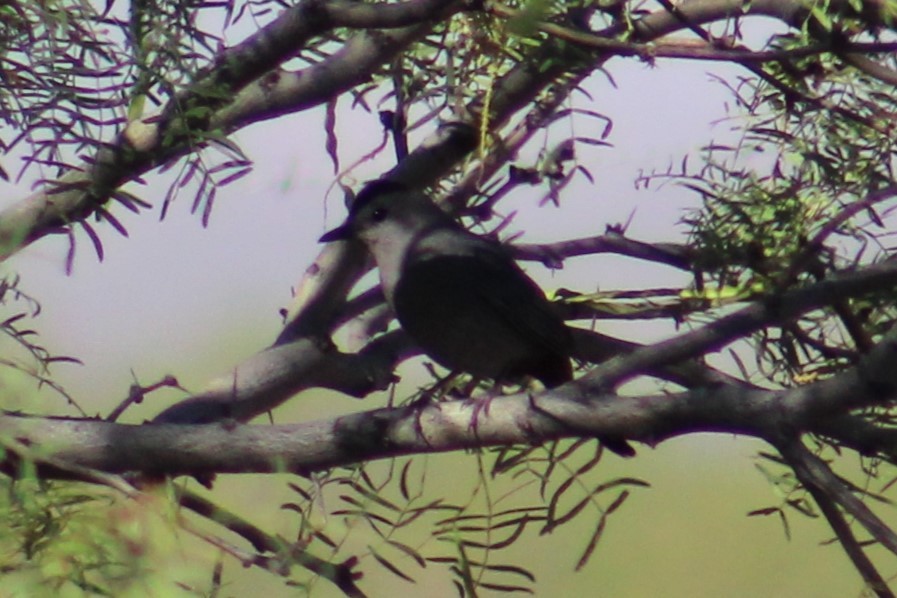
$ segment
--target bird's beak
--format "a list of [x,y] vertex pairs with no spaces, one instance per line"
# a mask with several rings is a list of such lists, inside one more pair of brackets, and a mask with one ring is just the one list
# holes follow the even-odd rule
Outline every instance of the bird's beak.
[[319,238],[319,242],[326,243],[341,240],[346,240],[354,237],[354,234],[349,224],[346,223],[327,232]]

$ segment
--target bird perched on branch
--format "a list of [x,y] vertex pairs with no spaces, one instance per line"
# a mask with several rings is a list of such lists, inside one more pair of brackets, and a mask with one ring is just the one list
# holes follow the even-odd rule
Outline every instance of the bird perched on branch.
[[[321,236],[322,242],[351,239],[361,239],[372,254],[378,267],[383,293],[403,328],[428,356],[449,369],[500,382],[517,381],[529,376],[552,388],[571,380],[573,373],[570,360],[573,349],[573,335],[536,284],[528,277],[499,243],[470,233],[422,193],[394,180],[380,179],[366,185],[355,198],[345,223]],[[623,454],[633,454],[626,442],[611,441],[609,448]]]

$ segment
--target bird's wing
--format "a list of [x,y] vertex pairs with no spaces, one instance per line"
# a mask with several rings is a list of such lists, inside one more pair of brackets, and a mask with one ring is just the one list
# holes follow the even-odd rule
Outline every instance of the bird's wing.
[[531,279],[503,249],[499,248],[501,252],[489,251],[480,251],[476,263],[481,264],[486,282],[480,289],[484,299],[494,304],[496,309],[510,326],[525,330],[540,342],[544,346],[559,354],[569,356],[572,351],[572,336],[559,314],[547,299],[539,286]]
[[491,306],[490,315],[537,344],[559,355],[570,356],[573,344],[570,332],[536,283],[524,272],[501,246],[489,240],[471,235],[459,247],[450,247],[452,253],[446,254],[446,239],[438,239],[429,234],[425,239],[438,245],[429,253],[424,246],[412,253],[415,257],[411,263],[405,264],[405,272],[416,277],[425,277],[434,290],[438,289],[459,301],[467,300]]

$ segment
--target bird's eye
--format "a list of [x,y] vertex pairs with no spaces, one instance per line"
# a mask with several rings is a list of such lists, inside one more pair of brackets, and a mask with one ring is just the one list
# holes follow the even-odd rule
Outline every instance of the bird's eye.
[[374,210],[371,215],[371,219],[375,222],[380,222],[384,220],[387,216],[387,212],[386,208],[380,207]]

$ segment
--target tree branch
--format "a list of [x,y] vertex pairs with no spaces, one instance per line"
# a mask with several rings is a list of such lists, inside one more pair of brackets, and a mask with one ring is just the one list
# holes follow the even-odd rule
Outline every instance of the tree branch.
[[[255,565],[274,571],[284,576],[284,565],[297,564],[333,583],[345,594],[350,597],[363,598],[364,594],[355,582],[357,578],[353,570],[357,560],[353,557],[340,564],[334,564],[315,556],[295,545],[288,544],[279,537],[272,536],[233,512],[227,511],[197,494],[187,490],[177,490],[177,500],[181,506],[201,516],[222,526],[248,541],[256,551],[276,553],[274,559],[260,555],[251,555],[235,554],[233,550],[228,550],[246,566]],[[220,546],[221,540],[200,534],[202,538]]]
[[301,391],[316,387],[329,388],[360,398],[378,389],[385,389],[394,379],[392,372],[396,364],[414,352],[404,334],[394,333],[382,336],[370,343],[360,353],[346,354],[337,352],[334,347],[323,342],[305,338],[271,348],[256,354],[239,365],[226,375],[212,381],[204,391],[167,409],[154,418],[154,422],[173,423],[208,423],[216,421],[245,422],[260,414],[271,410]]
[[527,393],[492,398],[487,402],[463,400],[380,409],[324,420],[291,425],[253,426],[227,422],[203,425],[163,424],[136,426],[93,420],[47,419],[9,415],[0,417],[0,435],[25,443],[40,457],[106,472],[139,471],[164,475],[265,472],[311,472],[335,466],[411,454],[451,451],[490,446],[539,443],[564,437],[605,436],[655,443],[673,436],[699,431],[736,433],[777,439],[783,430],[806,430],[858,407],[884,405],[897,397],[897,368],[893,368],[893,356],[897,351],[897,330],[891,332],[859,365],[829,379],[793,389],[773,391],[742,386],[722,385],[673,394],[642,396],[615,396],[600,389],[609,387],[590,376],[535,396]]
[[897,283],[897,261],[889,260],[853,271],[833,275],[827,279],[759,301],[715,321],[701,328],[666,341],[646,347],[624,357],[615,358],[599,366],[586,376],[606,384],[617,385],[637,375],[647,368],[672,364],[717,350],[736,339],[773,324],[786,322],[810,310],[822,308],[836,301],[872,292],[892,289]]
[[686,245],[670,243],[647,243],[630,239],[615,231],[609,231],[603,235],[543,244],[508,244],[507,246],[516,259],[538,261],[550,268],[559,266],[567,258],[571,257],[604,253],[612,253],[663,264],[683,270],[689,270],[693,267],[694,250]]
[[[671,58],[749,63],[771,62],[829,53],[837,50],[846,54],[858,52],[869,53],[889,53],[897,49],[897,43],[848,43],[837,46],[831,41],[813,44],[805,47],[775,50],[753,50],[741,47],[727,47],[691,39],[673,40],[668,38],[648,43],[621,41],[609,36],[609,32],[596,34],[546,21],[539,21],[535,26],[541,31],[554,37],[588,48],[600,50],[618,56],[636,56],[648,61],[657,58]],[[720,8],[720,1],[701,14],[692,8],[695,3],[681,3],[679,15],[692,14],[702,22],[731,18],[731,13]],[[788,2],[775,2],[770,6],[740,5],[738,10],[744,14],[763,14],[780,17],[787,15],[790,20],[794,19],[793,10],[786,7],[783,11],[781,5]],[[521,17],[525,12],[493,2],[486,8],[490,13],[509,20]],[[643,30],[648,27],[643,20],[635,22],[642,25]]]
[[897,429],[885,423],[877,424],[857,415],[848,415],[819,423],[812,428],[813,432],[836,442],[840,445],[854,450],[863,455],[881,455],[886,459],[897,463]]
[[894,594],[889,589],[887,583],[865,554],[839,509],[838,504],[855,519],[877,540],[888,549],[897,554],[897,535],[867,507],[864,503],[845,488],[825,462],[808,451],[798,438],[793,438],[781,442],[778,448],[787,462],[793,469],[798,479],[811,494],[835,532],[842,546],[870,589],[878,596],[884,598],[893,598]]

